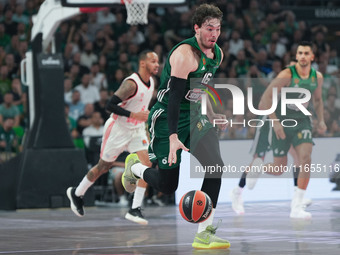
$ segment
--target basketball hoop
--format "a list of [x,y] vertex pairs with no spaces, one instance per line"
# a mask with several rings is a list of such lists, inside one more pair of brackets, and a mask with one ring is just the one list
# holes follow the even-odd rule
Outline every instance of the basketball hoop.
[[121,0],[125,5],[126,6],[127,14],[127,23],[131,25],[143,24],[147,24],[148,22],[147,16],[148,12],[148,8],[150,3],[150,0]]

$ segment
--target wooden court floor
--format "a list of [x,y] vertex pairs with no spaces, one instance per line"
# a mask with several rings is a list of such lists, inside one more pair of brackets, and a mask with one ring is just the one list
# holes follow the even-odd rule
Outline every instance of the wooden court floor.
[[197,225],[185,222],[181,217],[176,207],[148,207],[143,211],[149,222],[149,226],[141,226],[125,220],[123,216],[127,209],[111,206],[86,208],[86,216],[82,218],[76,217],[68,208],[8,211],[0,211],[0,254],[29,254],[46,255],[105,254],[176,254],[180,255],[191,254],[228,254],[233,255],[242,254],[261,255],[265,254],[294,255],[320,254],[325,255],[340,255],[340,198],[333,200],[320,200],[314,201],[309,210],[313,215],[313,219],[309,221],[299,220],[292,220],[288,217],[289,213],[289,202],[278,202],[250,203],[245,205],[246,215],[238,216],[233,213],[229,204],[223,204],[219,206],[215,216],[215,224],[220,218],[222,222],[217,232],[219,236],[228,239],[231,243],[230,250],[201,251],[190,248],[194,235],[197,229]]

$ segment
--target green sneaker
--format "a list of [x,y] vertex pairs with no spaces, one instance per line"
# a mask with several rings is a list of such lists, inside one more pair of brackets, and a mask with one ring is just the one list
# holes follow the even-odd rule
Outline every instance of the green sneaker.
[[211,225],[209,225],[205,230],[201,232],[196,234],[194,241],[191,246],[196,249],[227,249],[231,246],[230,245],[229,241],[220,238],[216,236],[215,235],[217,227],[215,227]]
[[135,164],[140,162],[139,158],[138,158],[137,154],[133,153],[128,155],[125,161],[125,169],[121,179],[123,187],[127,192],[132,193],[134,192],[136,188],[136,184],[139,179],[141,179],[136,176],[135,176],[131,170],[131,166]]

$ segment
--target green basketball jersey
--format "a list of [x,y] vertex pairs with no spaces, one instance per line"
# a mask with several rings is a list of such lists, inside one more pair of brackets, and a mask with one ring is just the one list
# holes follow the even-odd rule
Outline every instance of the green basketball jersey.
[[[299,75],[294,65],[288,67],[290,70],[292,75],[290,87],[297,88],[303,88],[309,90],[312,95],[318,85],[317,78],[317,73],[315,69],[311,68],[309,76],[307,79],[302,79]],[[308,117],[310,116],[307,116],[299,109],[294,104],[288,105],[287,104],[286,115],[284,116],[281,115],[281,101],[280,99],[276,112],[277,116],[283,118],[281,117],[286,117],[292,119],[299,119]],[[287,99],[297,99],[302,97],[306,95],[302,93],[287,93]],[[306,102],[305,108],[307,108],[308,104]]]
[[[214,47],[215,58],[213,59],[208,58],[201,50],[198,44],[195,36],[185,40],[176,45],[170,52],[165,64],[161,77],[160,85],[157,96],[157,99],[162,105],[167,106],[168,102],[170,86],[169,88],[169,81],[171,74],[171,68],[169,60],[171,55],[176,48],[183,44],[188,44],[197,49],[201,54],[200,62],[196,71],[189,73],[186,87],[185,98],[182,99],[180,107],[181,110],[190,110],[190,103],[196,103],[195,107],[200,107],[200,98],[202,93],[203,93],[202,89],[206,89],[208,88],[201,84],[207,84],[214,75],[219,66],[221,62],[221,51],[218,45],[216,43]],[[200,78],[200,83],[194,86],[192,84],[190,87],[190,78]]]

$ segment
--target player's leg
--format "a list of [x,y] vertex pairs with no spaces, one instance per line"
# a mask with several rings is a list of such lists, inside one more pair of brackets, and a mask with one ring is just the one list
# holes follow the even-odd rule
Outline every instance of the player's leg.
[[303,203],[304,197],[310,178],[310,172],[311,156],[313,144],[311,143],[302,143],[295,147],[296,151],[298,155],[301,167],[300,172],[298,178],[298,186],[296,190],[292,201],[291,212],[290,217],[295,218],[300,218],[307,219],[311,218],[311,214],[305,211]]
[[[270,150],[270,143],[272,135],[272,130],[268,121],[266,121],[267,117],[263,115],[262,120],[265,124],[261,127],[257,128],[253,142],[250,152],[254,156],[252,161],[248,168],[242,175],[239,185],[240,188],[245,186],[247,184],[248,189],[253,189],[261,172],[259,168],[263,162],[266,152]],[[257,169],[254,168],[257,167]]]
[[[296,192],[297,188],[298,178],[300,170],[300,166],[297,153],[294,147],[292,145],[289,150],[289,154],[292,156],[294,163],[293,171],[294,185],[294,193]],[[304,198],[303,201],[303,205],[306,207],[310,206],[312,204],[312,200],[308,198]]]
[[82,180],[77,187],[69,187],[67,190],[67,195],[70,201],[70,205],[72,210],[76,215],[80,217],[84,216],[85,213],[83,205],[84,205],[83,198],[86,192],[94,183],[100,176],[107,172],[108,172],[111,167],[113,162],[107,162],[101,159],[100,159],[98,163],[98,164],[91,168]]
[[[148,222],[144,217],[141,211],[141,209],[145,193],[147,187],[147,183],[142,179],[137,182],[137,186],[133,197],[132,205],[129,211],[126,213],[125,218],[129,220],[143,225],[147,225],[149,223]],[[136,153],[139,159],[143,165],[151,167],[152,165],[149,159],[147,150],[140,150],[142,151],[137,151]]]
[[[82,180],[77,187],[69,187],[67,190],[67,195],[70,200],[70,205],[72,210],[77,216],[81,217],[85,214],[83,206],[83,197],[87,191],[94,183],[100,176],[109,171],[113,163],[120,154],[124,149],[126,141],[126,131],[124,131],[125,136],[122,135],[122,132],[117,125],[114,125],[116,121],[112,118],[109,118],[106,122],[104,128],[103,132],[104,132],[102,141],[100,158],[97,165],[91,168]],[[117,137],[122,137],[118,140]]]
[[[212,201],[213,205],[213,209],[210,217],[202,223],[199,223],[198,230],[192,245],[195,248],[215,249],[220,248],[229,248],[230,244],[229,241],[220,238],[215,236],[216,228],[212,226],[215,210],[218,200],[221,185],[221,181],[222,171],[217,171],[213,173],[206,173],[202,185],[201,190],[208,194]],[[224,165],[220,152],[219,142],[218,138],[214,129],[210,128],[204,136],[200,138],[192,153],[197,159],[203,167],[214,166],[220,166],[222,170],[222,168]],[[209,241],[205,243],[201,241],[209,237]],[[193,136],[191,139],[195,139]]]

